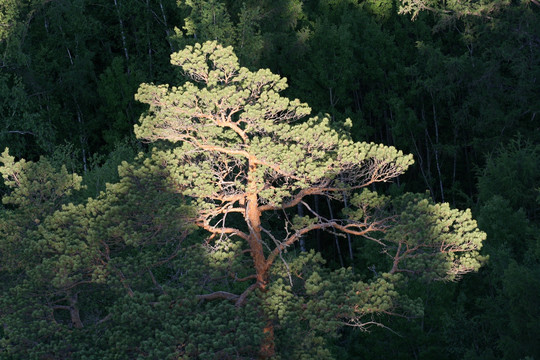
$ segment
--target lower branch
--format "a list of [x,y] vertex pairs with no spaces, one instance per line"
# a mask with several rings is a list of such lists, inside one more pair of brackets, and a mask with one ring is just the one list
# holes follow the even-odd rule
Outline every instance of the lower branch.
[[235,303],[235,306],[238,307],[243,306],[249,293],[259,287],[259,285],[258,283],[254,283],[243,292],[238,298]]
[[14,133],[24,135],[30,135],[35,136],[34,132],[28,131],[12,130],[10,131],[5,131],[8,133]]
[[208,294],[196,295],[196,299],[204,301],[219,300],[219,299],[233,301],[236,307],[239,307],[244,305],[248,295],[253,291],[259,287],[259,283],[257,282],[247,288],[243,293],[239,295],[224,291],[218,291]]
[[239,295],[223,291],[218,291],[209,294],[197,295],[195,297],[199,300],[211,301],[212,300],[222,299],[231,301],[235,301],[241,296]]
[[256,279],[257,276],[254,274],[242,278],[238,278],[236,273],[234,273],[230,272],[229,275],[231,277],[235,280],[233,281],[241,282],[246,281],[252,279]]
[[361,320],[352,319],[350,320],[342,323],[343,325],[357,328],[361,331],[365,332],[369,331],[369,326],[374,326],[381,327],[387,330],[400,337],[404,337],[403,336],[392,329],[379,322],[373,320],[365,322],[359,321]]
[[108,315],[107,315],[103,318],[98,321],[97,320],[97,325],[101,324],[105,322],[106,322],[112,318],[112,316],[110,312]]

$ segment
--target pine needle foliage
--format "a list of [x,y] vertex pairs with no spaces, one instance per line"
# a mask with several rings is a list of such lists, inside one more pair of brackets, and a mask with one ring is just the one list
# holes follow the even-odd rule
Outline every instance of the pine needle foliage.
[[[281,335],[290,341],[303,333],[294,344],[303,343],[302,349],[316,351],[309,356],[325,358],[322,334],[335,333],[340,326],[353,325],[363,329],[376,322],[371,316],[378,313],[404,313],[414,316],[421,312],[416,302],[399,295],[399,290],[407,276],[419,276],[427,280],[455,280],[461,275],[479,268],[483,259],[477,254],[486,235],[478,230],[470,212],[451,209],[448,204],[434,204],[424,196],[407,194],[394,200],[370,190],[377,184],[392,181],[412,164],[412,156],[404,154],[393,147],[353,141],[349,133],[351,125],[349,120],[337,127],[324,114],[308,118],[310,110],[306,104],[279,95],[287,86],[286,80],[264,69],[253,72],[240,66],[232,48],[211,41],[185,48],[171,56],[171,63],[181,68],[188,81],[182,86],[142,84],[135,98],[150,106],[135,129],[136,137],[156,144],[150,161],[160,166],[175,191],[191,199],[198,210],[194,223],[210,233],[209,241],[236,239],[241,240],[245,252],[251,256],[252,272],[240,280],[247,283],[241,292],[216,291],[198,295],[198,299],[233,301],[238,308],[248,303],[252,293],[264,303],[265,335],[258,355],[263,358],[275,356]],[[343,233],[373,241],[387,257],[382,266],[388,268],[365,282],[350,269],[329,270],[322,265],[326,261],[318,255],[304,253],[286,260],[284,256],[301,238],[315,230]],[[310,206],[313,194],[343,201],[344,195],[350,198],[351,207],[339,218],[329,217]],[[267,217],[281,212],[282,225],[269,229]],[[300,204],[309,210],[306,216],[293,216],[290,211]],[[280,259],[285,266],[277,278],[272,271]],[[283,320],[295,318],[293,330],[284,330]],[[292,270],[299,261],[311,271]]]

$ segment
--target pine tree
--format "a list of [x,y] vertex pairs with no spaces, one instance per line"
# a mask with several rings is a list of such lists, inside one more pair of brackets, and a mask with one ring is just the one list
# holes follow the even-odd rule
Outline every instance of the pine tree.
[[[268,300],[275,287],[270,278],[277,258],[282,257],[303,235],[315,230],[346,233],[371,240],[380,246],[380,251],[388,255],[387,268],[366,284],[347,271],[327,273],[325,279],[316,271],[302,282],[305,294],[320,298],[309,311],[327,315],[321,326],[328,331],[338,320],[361,327],[365,325],[363,316],[377,312],[390,312],[406,303],[395,290],[403,274],[417,274],[428,279],[454,279],[481,266],[478,251],[485,236],[477,229],[469,211],[452,210],[447,204],[432,204],[426,197],[409,194],[393,200],[368,189],[379,183],[388,182],[403,173],[412,162],[412,157],[388,146],[354,142],[349,135],[350,121],[343,123],[341,129],[333,128],[325,115],[302,120],[311,111],[306,104],[279,95],[287,86],[285,80],[267,70],[253,71],[240,67],[231,47],[224,48],[214,41],[187,47],[171,56],[171,62],[180,67],[191,81],[179,87],[164,85],[142,84],[137,95],[137,100],[151,105],[134,132],[139,138],[151,142],[163,140],[176,145],[159,144],[152,153],[153,161],[167,171],[168,180],[177,192],[192,199],[199,211],[194,223],[211,233],[209,241],[231,237],[242,240],[253,262],[253,273],[237,281],[252,281],[241,293],[218,291],[197,295],[200,300],[225,299],[242,307],[253,290]],[[342,218],[329,218],[309,207],[309,197],[315,195],[340,199],[343,192],[353,193],[350,203],[355,207],[347,211]],[[259,355],[264,358],[275,354],[274,326],[280,318],[266,309],[265,335]],[[283,221],[278,233],[269,227],[268,218],[279,212]],[[288,210],[302,203],[308,210],[309,216],[293,217]]]

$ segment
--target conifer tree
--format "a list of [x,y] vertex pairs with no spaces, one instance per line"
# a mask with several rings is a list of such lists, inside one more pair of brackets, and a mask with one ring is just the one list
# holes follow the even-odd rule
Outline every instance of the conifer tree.
[[[134,131],[139,138],[151,142],[164,140],[175,145],[162,144],[153,149],[152,160],[166,170],[168,180],[178,193],[193,199],[199,210],[194,223],[211,234],[208,241],[227,238],[241,239],[252,260],[252,274],[234,280],[252,282],[239,293],[217,291],[197,295],[200,300],[229,300],[242,307],[254,290],[268,300],[275,287],[272,281],[272,270],[280,256],[291,272],[283,254],[303,236],[315,230],[345,233],[372,240],[389,259],[366,285],[348,271],[329,274],[326,280],[315,270],[309,279],[303,279],[303,293],[318,298],[310,312],[325,313],[326,326],[333,322],[365,326],[364,316],[378,312],[391,313],[409,305],[395,290],[403,275],[419,275],[427,279],[454,280],[462,274],[478,269],[481,259],[478,252],[485,235],[479,231],[469,211],[452,210],[447,204],[433,204],[423,196],[408,194],[398,199],[391,199],[371,190],[379,183],[389,182],[404,172],[414,160],[393,147],[352,141],[348,131],[351,125],[349,120],[338,128],[332,127],[328,118],[321,115],[301,120],[310,113],[309,107],[298,100],[290,100],[278,94],[287,87],[286,80],[268,70],[253,72],[240,66],[231,47],[222,47],[214,41],[187,47],[171,56],[171,63],[180,67],[190,81],[181,86],[142,84],[137,95],[137,100],[151,105]],[[308,203],[312,194],[340,200],[343,192],[351,193],[351,208],[340,218],[331,218],[314,210]],[[275,354],[274,326],[281,318],[267,308],[265,334],[259,355],[266,358]],[[289,211],[301,203],[308,210],[308,216],[293,217]],[[271,230],[268,218],[281,212],[282,225]],[[289,273],[291,288],[294,281]]]
[[504,0],[460,1],[442,2],[431,0],[401,0],[400,13],[408,14],[411,13],[414,20],[422,11],[428,11],[436,13],[447,20],[470,16],[489,18],[491,17],[489,15],[503,7],[509,5],[510,1]]
[[[35,358],[112,359],[118,356],[132,358],[135,348],[142,338],[148,339],[148,332],[159,331],[161,326],[167,327],[166,318],[173,314],[155,313],[156,298],[166,292],[160,284],[169,272],[170,262],[176,258],[189,229],[184,219],[189,211],[181,198],[171,197],[160,182],[163,178],[139,163],[129,164],[125,161],[119,168],[120,180],[95,197],[79,204],[72,204],[78,198],[73,193],[82,189],[80,176],[68,173],[65,166],[56,169],[45,157],[38,162],[17,161],[6,151],[0,155],[0,171],[8,191],[1,199],[6,208],[0,208],[0,273],[3,277],[0,292],[0,320],[3,325],[0,335],[0,358],[20,359]],[[145,327],[136,327],[132,332],[125,319],[142,315],[136,313],[139,308],[155,317],[156,321]],[[144,348],[156,352],[156,358],[167,358],[169,344],[157,344],[153,338]],[[107,336],[94,337],[95,331],[112,328]],[[116,348],[100,351],[108,348],[107,341],[117,344]],[[170,299],[160,300],[166,304],[170,304]]]

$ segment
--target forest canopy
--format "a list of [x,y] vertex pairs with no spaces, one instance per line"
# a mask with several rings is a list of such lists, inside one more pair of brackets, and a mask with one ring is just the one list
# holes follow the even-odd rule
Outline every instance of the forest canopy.
[[0,197],[0,320],[0,359],[255,359],[383,359],[523,359],[540,357],[538,319],[540,164],[537,114],[539,110],[540,4],[535,1],[501,1],[293,0],[236,2],[223,0],[133,2],[128,1],[37,1],[0,3]]

